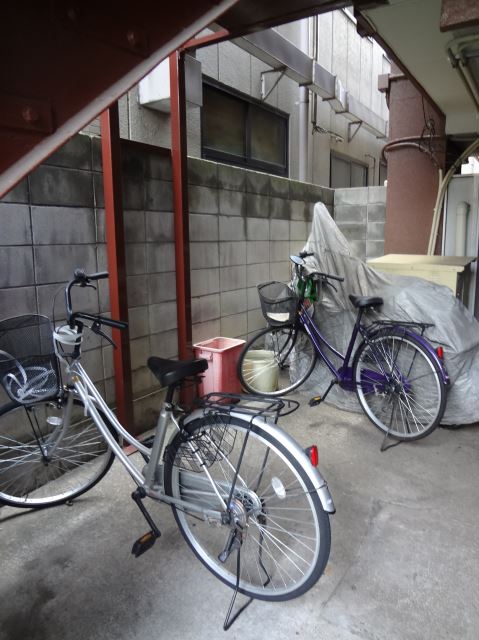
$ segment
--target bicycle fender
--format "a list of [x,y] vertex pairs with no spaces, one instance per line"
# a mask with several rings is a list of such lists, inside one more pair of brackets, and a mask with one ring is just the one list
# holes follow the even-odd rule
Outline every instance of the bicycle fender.
[[430,356],[437,364],[441,373],[443,383],[447,386],[451,383],[444,363],[439,357],[436,351],[430,343],[424,338],[420,335],[416,333],[406,329],[406,335],[414,338],[419,341],[422,347],[427,351]]
[[[335,513],[336,510],[329,489],[325,480],[320,473],[311,463],[308,457],[304,451],[294,439],[279,426],[266,420],[259,415],[251,420],[250,416],[246,416],[239,412],[231,411],[230,416],[242,421],[247,425],[251,422],[264,431],[274,439],[288,451],[297,459],[303,462],[308,477],[317,493],[324,511],[331,514]],[[202,418],[205,415],[201,409],[197,409],[186,418],[184,423],[185,425],[194,420]]]

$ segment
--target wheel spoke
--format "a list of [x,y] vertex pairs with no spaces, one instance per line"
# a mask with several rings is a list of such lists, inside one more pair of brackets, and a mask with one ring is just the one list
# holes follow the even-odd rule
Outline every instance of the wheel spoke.
[[[40,507],[63,502],[85,491],[98,481],[111,465],[112,454],[100,433],[90,420],[82,416],[80,422],[61,426],[51,426],[46,420],[51,408],[51,402],[40,402],[26,409],[20,406],[14,408],[0,416],[0,498],[9,504],[32,507]],[[34,425],[36,439],[32,440],[32,429]],[[74,405],[81,404],[76,400]]]
[[[257,428],[249,429],[249,421],[232,420],[227,429],[234,428],[235,434],[233,450],[220,456],[209,466],[209,472],[224,496],[231,493],[232,501],[229,507],[232,519],[229,523],[212,527],[210,523],[182,510],[173,508],[180,529],[199,558],[209,569],[233,588],[236,581],[236,554],[234,550],[224,564],[217,557],[223,551],[230,532],[235,530],[235,521],[240,522],[242,534],[240,588],[245,594],[267,599],[288,598],[317,580],[325,563],[325,545],[329,550],[329,525],[315,492],[311,493],[305,484],[307,475],[302,475],[290,461],[271,444],[271,436],[257,435]],[[165,490],[172,495],[197,504],[199,508],[210,509],[217,508],[217,501],[213,491],[207,491],[203,482],[181,482],[181,458],[175,463],[174,456],[181,456],[181,449],[169,457],[165,472]],[[231,483],[235,475],[241,451],[242,457],[237,481],[232,493]],[[201,432],[201,418],[191,435]],[[216,440],[211,432],[207,437],[212,441]],[[249,431],[246,447],[242,446]],[[301,467],[303,460],[295,462]]]
[[429,355],[411,336],[390,334],[384,334],[371,339],[359,349],[355,365],[354,375],[358,398],[365,412],[375,425],[392,437],[411,440],[422,437],[434,429],[442,417],[445,391],[436,365]]

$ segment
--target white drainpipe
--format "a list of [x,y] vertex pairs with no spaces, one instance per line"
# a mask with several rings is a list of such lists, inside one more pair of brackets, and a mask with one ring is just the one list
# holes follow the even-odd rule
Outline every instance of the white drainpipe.
[[[309,88],[300,86],[299,89],[299,133],[298,137],[299,153],[299,181],[307,181],[308,166],[309,112]],[[301,21],[300,41],[300,49],[307,55],[309,55],[309,19],[305,19]]]

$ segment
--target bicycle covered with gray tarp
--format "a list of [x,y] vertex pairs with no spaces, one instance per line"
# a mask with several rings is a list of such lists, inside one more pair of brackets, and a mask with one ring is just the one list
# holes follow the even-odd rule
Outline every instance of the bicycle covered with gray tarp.
[[[324,204],[316,203],[311,231],[303,250],[314,252],[314,257],[308,258],[308,264],[312,270],[343,275],[345,279],[344,286],[338,287],[338,291],[332,291],[327,287],[323,288],[320,301],[315,305],[315,318],[326,338],[336,345],[339,350],[346,348],[355,319],[355,314],[348,297],[349,292],[364,296],[374,295],[383,298],[384,302],[376,318],[429,323],[433,325],[427,329],[426,337],[431,344],[443,345],[444,357],[451,384],[442,423],[449,425],[469,424],[479,420],[479,323],[472,314],[453,294],[449,288],[415,277],[380,273],[352,255],[348,242],[335,223]],[[327,400],[339,408],[361,411],[355,396],[335,386]],[[303,387],[318,389],[328,387],[331,375],[328,369],[320,363]]]

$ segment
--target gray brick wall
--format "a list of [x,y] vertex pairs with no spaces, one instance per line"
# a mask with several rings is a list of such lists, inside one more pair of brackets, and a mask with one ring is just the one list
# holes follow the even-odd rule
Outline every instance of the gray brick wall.
[[338,226],[348,241],[354,255],[362,260],[382,256],[384,252],[384,231],[386,212],[386,187],[377,187],[351,188],[336,189],[334,193],[334,217]]
[[333,197],[332,190],[252,171],[197,159],[189,157],[190,239],[193,310],[193,340],[198,341],[219,335],[244,338],[264,325],[255,284],[271,279],[289,280],[289,254],[301,249],[307,237],[315,201],[322,200],[332,211]]

